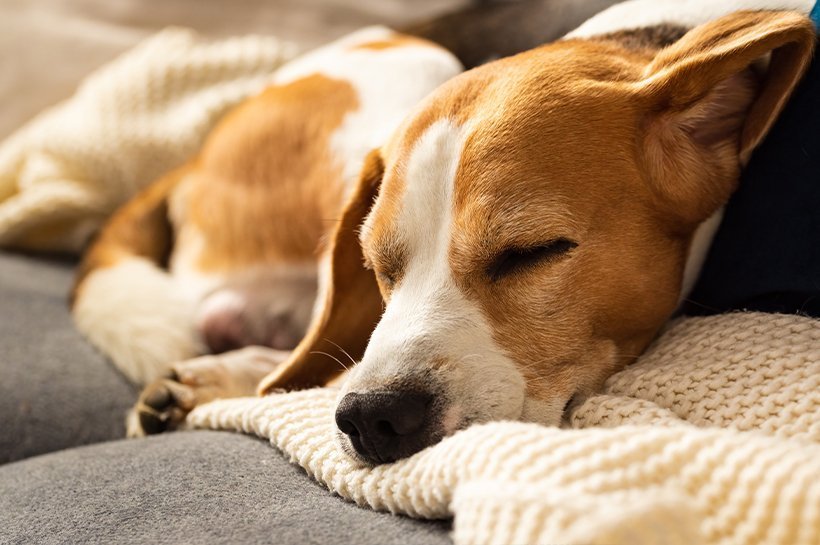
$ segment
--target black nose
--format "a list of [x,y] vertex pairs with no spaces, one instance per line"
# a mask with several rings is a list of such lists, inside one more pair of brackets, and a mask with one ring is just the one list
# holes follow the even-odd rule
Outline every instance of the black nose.
[[337,408],[335,417],[338,428],[347,435],[353,447],[360,456],[371,463],[385,463],[409,456],[434,442],[430,417],[431,395],[415,392],[390,391],[359,394],[351,393],[344,396]]

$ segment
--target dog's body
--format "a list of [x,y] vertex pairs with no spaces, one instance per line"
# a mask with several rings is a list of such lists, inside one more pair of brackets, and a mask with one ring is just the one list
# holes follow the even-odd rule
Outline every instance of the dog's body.
[[164,374],[169,364],[205,353],[198,340],[217,353],[252,345],[266,346],[275,350],[255,354],[240,380],[242,393],[251,393],[260,378],[301,340],[312,314],[318,286],[322,281],[321,263],[326,250],[326,237],[356,180],[366,153],[382,144],[405,115],[430,91],[462,70],[458,61],[447,51],[428,42],[376,27],[358,32],[304,56],[277,71],[273,85],[226,116],[211,133],[198,156],[147,189],[116,214],[85,257],[75,289],[73,311],[76,323],[133,380],[144,383]]
[[[186,406],[217,397],[252,393],[257,380],[290,354],[286,350],[300,340],[316,306],[325,303],[315,297],[322,281],[326,234],[336,220],[366,152],[382,143],[411,106],[440,83],[460,71],[452,56],[428,41],[445,42],[459,60],[468,65],[543,43],[556,37],[617,0],[526,0],[514,5],[496,4],[469,7],[395,34],[381,27],[359,32],[296,60],[278,72],[275,84],[263,94],[247,101],[215,128],[199,155],[143,192],[114,216],[90,249],[80,269],[72,299],[76,325],[131,379],[140,384],[170,373],[187,385],[165,380],[155,386],[152,401],[171,399]],[[366,297],[356,302],[356,286],[347,286],[344,293],[355,303],[365,302],[360,312],[365,321],[340,342],[360,353],[366,340],[363,332],[374,327]],[[228,354],[190,361],[192,357],[206,352]],[[531,25],[525,30],[518,28],[523,14]],[[270,349],[232,350],[256,344]]]
[[[595,20],[597,30],[584,35],[583,27],[569,39],[472,70],[443,84],[388,137],[369,155],[342,211],[341,198],[349,186],[343,182],[333,195],[340,221],[329,230],[321,268],[314,259],[311,278],[320,277],[297,299],[311,302],[310,327],[293,354],[251,348],[175,367],[177,377],[142,395],[143,429],[163,429],[200,401],[245,393],[263,373],[274,370],[260,385],[260,391],[327,384],[347,366],[328,357],[338,348],[356,364],[341,390],[337,418],[342,445],[352,454],[372,463],[404,457],[471,423],[495,419],[522,419],[557,425],[571,401],[596,390],[609,375],[636,359],[675,309],[696,275],[716,220],[708,224],[735,189],[741,166],[769,129],[804,70],[815,38],[809,21],[793,13],[738,13],[688,32],[688,25],[660,25],[624,32],[622,13],[620,29]],[[173,271],[214,259],[197,232],[179,237],[170,261]],[[109,246],[105,233],[87,261],[97,279],[120,266],[99,248]],[[238,290],[230,285],[230,294],[202,304],[206,314],[230,315]],[[75,316],[94,298],[90,274],[79,286]],[[232,333],[217,349],[259,343]],[[145,255],[161,262],[162,251],[133,252],[142,244],[130,238],[128,256]],[[174,201],[158,188],[152,202],[169,202],[174,217]],[[772,54],[771,67],[760,72],[755,65]],[[288,271],[305,263],[288,257]],[[215,286],[204,281],[196,299]],[[248,262],[236,258],[244,280]],[[267,255],[268,247],[256,247],[253,255]],[[215,254],[233,255],[229,244]]]

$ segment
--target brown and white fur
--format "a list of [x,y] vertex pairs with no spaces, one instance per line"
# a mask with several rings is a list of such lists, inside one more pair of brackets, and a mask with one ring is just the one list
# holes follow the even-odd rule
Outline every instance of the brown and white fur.
[[[325,384],[339,376],[345,367],[342,356],[357,362],[341,389],[336,417],[341,445],[352,455],[376,464],[406,456],[471,423],[500,419],[521,419],[556,425],[571,402],[597,390],[608,376],[637,358],[677,306],[696,230],[724,204],[737,184],[740,167],[763,138],[805,69],[815,40],[809,19],[793,13],[739,12],[699,26],[685,34],[677,29],[649,29],[575,37],[489,64],[452,79],[430,95],[366,161],[362,173],[328,239],[317,302],[306,336],[280,366],[270,350],[236,357],[232,367],[219,357],[201,370],[177,369],[177,379],[143,393],[143,415],[160,412],[164,422],[176,420],[194,405],[215,395],[206,387],[244,373],[236,370],[263,359],[275,370],[260,383],[260,392]],[[218,396],[242,394],[236,390],[217,385]]]
[[[370,463],[388,462],[410,454],[471,423],[502,419],[521,419],[556,425],[571,402],[597,390],[610,375],[636,359],[678,305],[696,229],[719,210],[735,189],[742,165],[765,135],[807,66],[815,40],[813,26],[805,16],[791,12],[737,12],[686,31],[665,26],[564,40],[466,72],[443,85],[416,110],[382,148],[371,155],[334,241],[330,277],[338,291],[355,274],[370,281],[370,297],[387,305],[371,335],[364,354],[350,352],[358,361],[340,390],[336,416],[341,444],[350,454]],[[292,358],[262,382],[261,391],[323,383],[343,371],[313,354],[354,311],[349,302],[328,300]],[[363,259],[372,273],[351,265]],[[358,241],[349,231],[362,225]]]
[[[255,344],[271,348],[243,350],[231,363],[230,378],[218,368],[211,371],[222,395],[253,393],[257,383],[301,340],[313,314],[317,292],[327,271],[327,234],[339,217],[368,151],[382,145],[412,107],[437,86],[463,70],[454,55],[436,45],[380,27],[362,30],[295,60],[278,71],[272,85],[228,114],[208,137],[198,155],[139,194],[113,217],[85,256],[74,291],[72,312],[77,326],[133,381],[144,384],[168,373],[169,365],[209,352],[221,353]],[[202,360],[176,365],[174,375],[184,381],[189,367],[200,369]],[[207,385],[201,383],[197,403],[207,399]]]

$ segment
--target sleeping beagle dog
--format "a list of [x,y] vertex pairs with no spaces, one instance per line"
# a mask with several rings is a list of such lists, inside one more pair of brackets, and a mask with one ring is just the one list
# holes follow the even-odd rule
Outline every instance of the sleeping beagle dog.
[[[274,370],[258,384],[258,393],[328,384],[350,368],[341,386],[336,414],[339,441],[348,454],[368,463],[385,463],[407,456],[474,422],[514,418],[556,426],[573,402],[598,389],[609,376],[637,358],[678,305],[697,270],[715,215],[736,188],[740,169],[769,130],[807,66],[816,39],[811,21],[796,12],[701,13],[704,25],[694,16],[677,25],[668,22],[633,30],[604,25],[586,35],[582,29],[564,40],[482,66],[452,78],[426,97],[366,159],[357,183],[351,186],[328,237],[317,273],[316,300],[304,338],[289,355],[269,348],[249,348],[176,364],[173,376],[148,387],[141,397],[134,426],[144,433],[176,426],[193,405],[216,398],[249,394],[263,371]],[[201,308],[233,313],[243,289],[231,286],[207,296]],[[107,230],[87,260],[95,277],[116,270],[104,248]],[[175,270],[179,243],[187,240],[200,264],[209,261],[200,238],[180,232],[170,263]],[[79,285],[75,317],[91,290],[93,275]],[[141,246],[142,230],[121,239],[132,250]],[[251,227],[265,229],[259,215]],[[176,201],[168,199],[172,218]]]
[[[336,418],[339,440],[348,453],[368,463],[390,462],[409,455],[472,423],[511,418],[557,426],[572,402],[598,390],[609,376],[633,361],[644,350],[679,303],[698,266],[697,230],[725,204],[737,185],[740,169],[766,134],[807,66],[815,40],[814,27],[805,16],[792,12],[736,12],[688,30],[671,24],[585,36],[582,29],[570,38],[466,72],[438,88],[368,160],[353,199],[348,204],[334,242],[331,292],[352,279],[352,265],[362,260],[371,272],[371,298],[386,305],[372,334],[366,321],[350,318],[354,301],[327,300],[319,318],[292,358],[261,383],[261,391],[324,383],[342,369],[312,355],[329,339],[343,345],[336,333],[346,323],[346,333],[370,340],[340,389]],[[351,232],[361,224],[358,240]]]
[[[166,374],[170,365],[205,353],[226,354],[217,360],[230,360],[232,372],[212,377],[219,394],[247,392],[301,340],[315,309],[327,266],[327,237],[352,189],[367,151],[382,145],[401,120],[422,97],[462,70],[459,59],[468,65],[551,40],[616,0],[528,0],[517,3],[470,6],[397,33],[382,27],[363,30],[298,59],[278,71],[270,88],[243,103],[212,131],[198,155],[139,194],[112,218],[85,256],[73,290],[72,309],[76,324],[133,382],[146,383]],[[524,14],[533,24],[529,31],[510,33]],[[201,376],[196,401],[208,398]],[[270,350],[234,350],[250,346],[264,346]],[[184,381],[188,375],[177,365],[176,376]],[[181,399],[184,391],[177,385],[174,390]],[[204,359],[183,366],[202,366]]]
[[[462,71],[462,66],[450,52],[430,42],[374,26],[355,33],[307,54],[277,70],[272,85],[228,114],[209,135],[198,155],[142,192],[115,214],[87,253],[81,265],[73,295],[73,315],[78,328],[132,380],[143,384],[164,375],[170,363],[189,359],[204,353],[222,353],[250,346],[265,346],[270,350],[247,349],[228,375],[216,378],[221,393],[252,391],[263,376],[273,369],[302,338],[314,311],[317,291],[326,280],[326,234],[341,213],[346,198],[353,190],[367,152],[382,144],[415,104],[439,85]],[[372,315],[381,305],[374,302],[365,311]],[[187,373],[178,368],[176,376],[184,381]]]

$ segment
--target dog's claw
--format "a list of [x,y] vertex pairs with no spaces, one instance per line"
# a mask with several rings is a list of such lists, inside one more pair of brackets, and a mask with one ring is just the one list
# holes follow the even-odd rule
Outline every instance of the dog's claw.
[[157,388],[146,392],[142,401],[146,408],[159,409],[167,406],[172,403],[173,400],[170,392],[165,388]]
[[169,366],[167,374],[144,387],[136,404],[127,417],[127,437],[138,437],[171,431],[184,426],[188,413],[199,405],[221,398],[252,395],[260,380],[288,357],[290,353],[258,347],[248,347],[240,350],[218,355],[208,355],[175,363]]
[[167,418],[145,405],[141,405],[136,409],[138,416],[139,425],[143,434],[148,435],[161,433],[167,429]]
[[172,379],[160,379],[149,385],[144,389],[134,409],[135,417],[129,421],[129,428],[139,428],[128,430],[128,435],[134,437],[156,434],[175,429],[184,421],[189,410],[195,405],[194,396],[189,387]]

